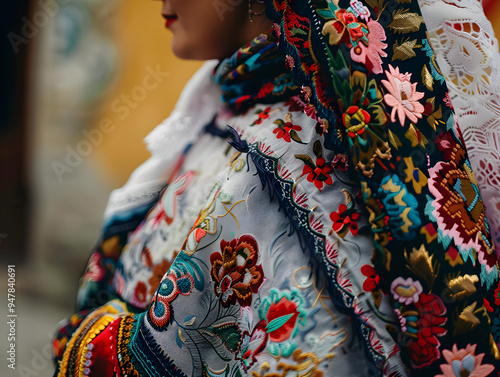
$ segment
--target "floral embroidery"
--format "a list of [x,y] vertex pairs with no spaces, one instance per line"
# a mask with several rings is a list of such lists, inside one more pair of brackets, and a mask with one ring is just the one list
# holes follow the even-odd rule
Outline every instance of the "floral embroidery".
[[277,139],[282,139],[287,142],[291,142],[291,139],[298,142],[302,142],[296,131],[301,131],[302,129],[301,127],[292,123],[292,117],[290,113],[285,115],[285,120],[278,119],[273,123],[279,126],[272,131],[276,136]]
[[172,313],[171,303],[177,298],[179,294],[185,296],[190,294],[195,284],[193,277],[191,275],[187,274],[177,277],[175,271],[171,271],[162,281],[149,307],[147,318],[150,324],[158,331],[165,331],[173,319],[171,315]]
[[259,254],[257,242],[251,235],[244,235],[237,239],[234,239],[229,242],[222,240],[220,244],[221,252],[212,253],[210,259],[212,265],[211,272],[211,276],[214,282],[214,290],[216,294],[220,299],[223,306],[226,307],[233,305],[237,302],[242,306],[247,306],[251,304],[252,294],[257,293],[264,279],[263,270],[261,265],[257,265]]
[[450,266],[454,267],[459,264],[463,264],[464,262],[458,251],[455,247],[450,247],[448,251],[446,253],[445,260],[447,260],[450,265]]
[[328,163],[322,155],[322,149],[321,145],[318,140],[314,145],[313,150],[317,158],[315,164],[309,155],[299,154],[301,155],[295,155],[295,157],[303,161],[305,165],[302,172],[302,175],[307,175],[307,181],[311,182],[321,191],[324,184],[331,185],[333,181],[331,174],[333,170],[331,163]]
[[368,43],[366,46],[363,40],[351,49],[351,58],[355,61],[366,65],[367,69],[377,74],[383,73],[382,62],[382,58],[387,56],[387,53],[383,51],[388,45],[382,41],[386,41],[386,35],[384,29],[378,22],[371,20],[367,22],[367,27],[369,31],[367,38],[368,38]]
[[491,271],[497,260],[492,248],[493,243],[484,235],[488,234],[488,226],[478,187],[468,162],[465,158],[465,150],[456,142],[452,142],[446,137],[438,137],[438,148],[442,148],[451,158],[451,162],[439,162],[429,170],[429,179],[428,186],[435,199],[432,204],[434,208],[432,213],[436,220],[441,232],[454,240],[457,246],[463,250],[473,248],[478,252],[478,261]]
[[257,362],[256,356],[262,352],[265,348],[269,337],[268,333],[266,331],[266,320],[261,320],[255,327],[250,335],[246,330],[242,335],[242,340],[240,348],[240,352],[239,357],[242,362],[243,366],[246,372],[251,367]]
[[384,97],[385,102],[392,108],[391,117],[392,122],[396,121],[396,114],[398,114],[398,118],[401,126],[405,126],[405,119],[407,118],[412,122],[416,123],[422,116],[424,108],[418,101],[424,97],[424,93],[416,90],[417,83],[411,83],[411,73],[400,74],[399,67],[394,68],[392,65],[389,65],[389,71],[385,71],[388,80],[383,80],[381,81],[389,92]]
[[275,288],[271,288],[269,296],[262,300],[259,311],[259,315],[261,319],[266,321],[266,331],[269,336],[269,352],[277,357],[281,354],[286,357],[290,356],[297,344],[292,340],[297,334],[299,324],[305,326],[307,317],[307,313],[304,307],[304,299],[298,290],[294,288],[290,291],[280,291]]
[[350,195],[347,191],[343,190],[343,192],[346,198],[346,204],[341,204],[339,207],[337,212],[331,212],[330,217],[333,222],[332,228],[340,237],[344,238],[346,234],[350,231],[353,236],[356,236],[358,229],[358,225],[356,221],[360,219],[360,214],[355,210],[354,203]]
[[357,106],[350,106],[343,115],[343,122],[347,130],[348,136],[352,138],[363,133],[368,126],[371,119],[370,114],[366,110],[362,109]]
[[261,124],[263,120],[268,119],[272,111],[270,106],[262,110],[257,110],[256,113],[258,116],[258,118],[252,123],[252,127],[254,125],[259,125]]
[[364,282],[363,285],[363,290],[369,292],[376,290],[379,285],[380,281],[380,276],[378,275],[373,267],[369,265],[363,265],[361,268],[361,273],[365,276],[367,277]]
[[359,39],[364,38],[366,41],[366,34],[368,34],[368,30],[364,24],[359,22],[357,18],[353,13],[343,9],[340,9],[335,11],[336,20],[326,22],[323,28],[323,35],[329,35],[329,43],[332,45],[336,45],[342,42],[346,44],[348,47],[352,47],[352,44],[356,43]]
[[104,278],[105,274],[105,270],[102,266],[102,258],[101,254],[97,253],[93,253],[89,260],[86,270],[84,274],[83,279],[88,280],[93,280],[98,281]]
[[495,305],[500,306],[500,284],[496,289],[494,293],[494,295]]
[[416,323],[417,337],[417,341],[410,341],[409,347],[411,359],[414,365],[419,368],[423,367],[432,363],[440,357],[440,352],[439,348],[440,344],[438,337],[445,335],[447,331],[443,326],[447,322],[446,313],[446,309],[442,301],[437,295],[422,293],[419,298],[419,301],[414,303],[419,313],[418,319]]
[[417,205],[417,200],[412,194],[408,192],[406,185],[395,175],[385,177],[382,181],[379,190],[379,195],[388,213],[388,224],[393,236],[399,239],[409,239],[413,238],[415,232],[422,223],[417,212],[413,210]]
[[382,92],[377,88],[374,80],[369,81],[365,73],[357,71],[353,71],[350,76],[350,84],[347,88],[342,81],[337,77],[333,78],[337,86],[342,89],[342,96],[340,100],[342,107],[342,122],[345,128],[351,146],[358,144],[364,149],[368,144],[367,140],[377,143],[380,137],[381,129],[387,122],[387,117],[381,105],[382,96]]
[[358,17],[365,20],[366,21],[368,21],[371,15],[369,9],[365,6],[358,0],[351,0],[350,3],[351,6],[347,9],[350,10]]
[[404,171],[405,171],[406,177],[405,182],[407,183],[412,182],[415,193],[420,194],[423,186],[424,188],[427,184],[427,178],[419,168],[414,167],[413,161],[411,157],[405,157],[404,161],[405,161],[407,166]]
[[144,282],[140,281],[139,281],[136,286],[133,297],[131,299],[131,303],[136,306],[141,307],[145,304],[148,298],[149,298],[147,293],[148,291],[147,286]]
[[[132,316],[143,324],[130,330],[134,339],[129,344],[138,362],[152,363],[149,373],[185,376],[171,361],[190,354],[193,360],[179,360],[208,375],[291,374],[331,375],[324,370],[331,365],[356,362],[351,353],[333,352],[332,343],[314,340],[323,329],[315,311],[330,294],[339,294],[335,303],[351,317],[350,326],[357,329],[367,363],[380,370],[373,373],[393,376],[407,368],[409,374],[432,376],[444,372],[440,366],[451,365],[454,374],[486,373],[481,364],[496,367],[495,352],[500,333],[497,302],[498,272],[485,218],[480,229],[447,223],[447,216],[469,214],[472,223],[484,213],[472,184],[456,181],[443,167],[455,168],[474,182],[465,153],[455,145],[463,142],[452,116],[450,99],[442,80],[436,76],[417,0],[400,1],[318,0],[304,1],[266,0],[267,13],[274,21],[280,49],[272,35],[261,37],[220,64],[216,76],[230,111],[244,111],[257,101],[263,117],[254,114],[255,109],[234,118],[248,157],[248,171],[242,170],[238,177],[250,179],[256,167],[263,187],[269,188],[269,197],[278,199],[292,226],[289,233],[275,234],[276,241],[259,243],[261,255],[254,259],[274,273],[253,288],[247,287],[252,299],[242,307],[234,291],[234,279],[246,275],[240,283],[249,285],[253,274],[237,269],[243,264],[251,265],[246,256],[236,257],[236,266],[225,262],[224,249],[216,250],[221,237],[238,242],[245,226],[261,226],[252,215],[245,219],[231,201],[212,197],[189,232],[179,257],[166,274],[148,311]],[[132,229],[145,240],[150,235],[133,222],[143,220],[142,213],[133,219],[117,220],[104,230],[119,235],[113,258],[102,259],[103,275],[79,293],[90,304],[95,293],[107,289],[113,273],[116,293],[135,291],[120,273],[131,273],[115,266],[116,259],[125,260],[132,253],[120,253]],[[325,275],[326,290],[314,292],[310,288],[290,289],[283,267],[299,248],[314,248],[314,261]],[[361,186],[365,208],[357,208],[358,219],[329,195],[346,186],[353,196]],[[374,330],[385,317],[381,300],[396,296],[395,315],[388,327],[395,327],[397,344]],[[166,216],[169,205],[158,215],[154,237],[168,237],[181,216]],[[459,360],[449,361],[446,356],[456,338],[469,340],[475,348]],[[345,246],[353,242],[361,248],[358,267],[344,268]],[[375,246],[372,260],[370,238],[356,230],[367,220],[371,223]],[[153,265],[151,255],[135,253],[137,265],[147,272]],[[321,234],[321,230],[330,228],[350,236],[346,241]],[[277,158],[275,170],[269,161],[260,163],[252,149]],[[286,63],[303,87],[301,95],[289,98],[299,92],[289,71],[282,75]],[[283,239],[300,235],[293,250],[282,245]],[[310,145],[290,142],[299,131],[292,126],[301,127],[300,134]],[[246,205],[251,215],[260,210],[250,195]],[[272,118],[265,108],[277,109],[277,98],[287,101]],[[446,200],[441,192],[463,193],[465,205],[456,196]],[[468,245],[460,233],[468,233],[480,245]],[[212,275],[211,255],[219,262],[216,280]],[[305,165],[290,163],[289,150]],[[294,121],[288,129],[286,112],[293,113]],[[259,132],[277,131],[265,140]],[[448,179],[449,187],[439,187],[436,183]],[[276,128],[269,118],[284,120]],[[256,117],[260,127],[247,128]],[[345,170],[349,164],[349,176],[334,169]],[[460,353],[460,342],[450,353]],[[270,74],[259,76],[256,67]],[[186,202],[179,199],[179,213]],[[162,243],[145,241],[152,247]],[[188,294],[195,288],[199,291],[187,298]],[[330,185],[323,195],[317,192]],[[267,200],[258,204],[267,209]],[[361,286],[368,294],[359,295]],[[177,245],[169,238],[167,245]],[[136,293],[142,297],[143,286]],[[237,169],[230,163],[227,169]]]
[[338,169],[345,172],[346,171],[347,171],[348,164],[348,160],[346,155],[344,154],[337,154],[333,160],[332,163],[332,167],[333,165],[334,169]]
[[468,344],[465,349],[459,349],[455,343],[451,350],[443,350],[443,356],[447,362],[447,364],[441,364],[440,367],[443,373],[435,376],[438,377],[455,377],[459,376],[476,377],[484,377],[489,375],[495,369],[493,365],[489,364],[482,364],[482,361],[485,354],[483,353],[475,355],[476,345]]
[[406,279],[399,277],[392,282],[391,287],[391,291],[395,299],[404,304],[407,305],[418,302],[420,294],[422,293],[423,289],[419,281],[415,281],[411,278]]

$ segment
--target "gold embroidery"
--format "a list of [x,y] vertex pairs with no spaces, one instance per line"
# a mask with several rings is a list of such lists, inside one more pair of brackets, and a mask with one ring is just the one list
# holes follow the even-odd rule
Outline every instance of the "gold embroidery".
[[117,337],[117,357],[119,364],[120,371],[122,376],[139,377],[139,373],[134,367],[132,363],[132,358],[128,351],[128,345],[131,338],[131,334],[134,326],[134,315],[129,315],[122,318],[119,325]]
[[405,134],[405,137],[411,142],[412,146],[412,147],[416,147],[418,145],[422,146],[424,149],[426,144],[428,144],[428,141],[422,133],[417,129],[413,123],[412,123]]
[[422,278],[427,284],[429,290],[432,290],[433,285],[437,275],[435,271],[435,263],[433,263],[433,256],[429,256],[429,254],[424,245],[422,244],[419,249],[414,248],[408,257],[405,249],[405,255],[407,262],[407,268],[414,273]]
[[494,335],[490,334],[490,345],[491,349],[490,353],[494,356],[496,360],[500,360],[500,353],[496,344],[493,338],[493,336]]
[[426,65],[425,64],[421,71],[422,81],[423,83],[429,91],[433,91],[433,88],[434,80]]
[[432,224],[429,224],[428,226],[421,228],[420,233],[420,234],[425,235],[427,244],[429,244],[433,242],[438,237],[438,233],[435,230]]
[[445,294],[447,298],[454,300],[460,300],[465,298],[475,293],[476,291],[475,282],[476,284],[479,280],[476,274],[471,276],[467,274],[466,275],[457,277],[448,281],[448,289]]
[[388,134],[390,143],[398,150],[402,145],[402,144],[397,135],[395,134],[390,130],[389,129]]
[[417,44],[417,39],[411,40],[408,37],[405,41],[404,39],[399,43],[395,41],[393,48],[393,54],[392,61],[397,60],[401,60],[403,61],[412,58],[416,56],[416,54],[413,50],[418,47]]
[[[292,357],[295,362],[291,364],[280,362],[275,369],[280,372],[274,372],[268,373],[271,368],[268,362],[262,363],[258,372],[252,371],[252,377],[284,377],[289,375],[293,375],[299,377],[323,377],[324,373],[320,370],[318,368],[320,364],[323,360],[332,358],[335,354],[333,353],[328,354],[323,358],[319,358],[313,353],[304,353],[300,350],[294,350]],[[295,373],[288,373],[293,372]]]
[[416,13],[408,13],[408,10],[399,9],[393,13],[393,20],[388,26],[394,33],[403,34],[414,32],[416,32],[420,29],[420,25],[424,23],[423,17]]
[[474,303],[466,307],[461,313],[456,323],[455,329],[453,335],[455,336],[466,333],[476,327],[480,322],[479,318],[477,317],[475,313],[481,311],[481,309],[475,311],[477,303],[475,301]]
[[[384,4],[385,0],[366,0],[366,3],[373,9],[374,9],[378,8],[379,12],[379,18],[380,16],[380,15],[385,9],[387,5],[388,4]],[[407,1],[408,2],[412,0],[401,0],[403,1]],[[338,0],[333,0],[333,1],[338,3]],[[377,20],[378,22],[378,17]]]

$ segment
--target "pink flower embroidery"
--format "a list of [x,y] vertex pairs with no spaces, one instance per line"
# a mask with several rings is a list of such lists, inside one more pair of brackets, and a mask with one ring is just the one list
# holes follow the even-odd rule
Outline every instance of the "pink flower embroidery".
[[382,41],[386,41],[386,35],[383,27],[378,22],[370,20],[367,24],[370,33],[367,35],[368,41],[368,46],[361,42],[357,42],[357,46],[351,49],[351,58],[355,61],[364,64],[367,68],[370,71],[377,74],[383,73],[382,64],[382,57],[387,57],[387,53],[383,51],[388,45]]
[[367,7],[362,4],[359,0],[351,0],[350,3],[351,7],[358,18],[365,19],[363,20],[368,21],[370,17],[370,12]]
[[410,276],[406,281],[403,277],[399,277],[393,281],[391,285],[391,291],[395,299],[396,299],[401,303],[408,305],[418,302],[420,294],[422,293],[423,289],[419,281],[414,281]]
[[407,322],[406,317],[404,317],[401,313],[399,309],[395,309],[395,313],[398,315],[398,319],[400,323],[400,328],[402,333],[405,333],[407,330],[406,324]]
[[396,113],[398,114],[398,118],[401,125],[404,126],[406,117],[412,122],[416,123],[419,118],[422,118],[422,114],[425,108],[417,101],[424,97],[424,93],[416,90],[417,83],[411,83],[411,73],[400,74],[398,66],[395,70],[390,64],[389,67],[390,72],[385,71],[387,77],[389,81],[383,79],[382,82],[389,92],[383,97],[388,106],[392,107],[391,118],[392,123],[396,121]]
[[440,365],[443,374],[435,376],[437,377],[453,377],[457,376],[480,377],[487,376],[496,369],[490,364],[485,364],[481,365],[484,353],[475,356],[476,345],[467,345],[466,349],[458,349],[456,344],[452,346],[452,350],[443,350],[442,354],[447,362],[447,364]]

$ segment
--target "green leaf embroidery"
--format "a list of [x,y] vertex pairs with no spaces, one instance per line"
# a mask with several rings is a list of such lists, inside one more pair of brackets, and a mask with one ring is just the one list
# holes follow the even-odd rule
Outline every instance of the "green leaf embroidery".
[[317,158],[321,157],[322,155],[322,147],[320,142],[319,140],[315,142],[313,147],[313,151]]
[[302,160],[305,164],[310,166],[314,168],[315,166],[315,165],[312,160],[308,155],[302,154],[298,154],[293,156],[296,158]]
[[269,333],[278,329],[282,327],[289,319],[293,317],[294,313],[292,313],[282,316],[281,316],[270,321],[266,327],[266,332]]
[[290,133],[290,135],[291,139],[297,142],[301,143],[302,141],[301,139],[295,130],[291,130]]

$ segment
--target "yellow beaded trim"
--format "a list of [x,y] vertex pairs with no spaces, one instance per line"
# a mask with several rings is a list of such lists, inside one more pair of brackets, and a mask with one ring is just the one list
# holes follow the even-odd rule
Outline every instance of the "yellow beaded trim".
[[123,376],[133,377],[140,377],[139,373],[134,367],[132,362],[131,357],[128,351],[128,344],[131,338],[131,334],[134,324],[134,317],[132,314],[121,319],[119,326],[117,340],[117,355],[120,368]]
[[[98,335],[110,322],[119,317],[119,313],[128,313],[124,304],[116,300],[97,309],[88,315],[82,322],[72,336],[65,349],[63,358],[61,362],[58,377],[65,377],[71,375],[83,376],[83,370],[81,367],[85,361],[84,356],[87,351],[87,347],[94,337]],[[75,369],[74,367],[78,362],[79,368]],[[85,354],[83,351],[85,348]]]

